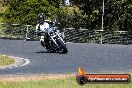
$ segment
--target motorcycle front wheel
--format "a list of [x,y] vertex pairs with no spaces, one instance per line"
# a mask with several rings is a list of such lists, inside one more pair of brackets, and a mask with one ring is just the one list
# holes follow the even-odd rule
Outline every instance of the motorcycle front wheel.
[[64,44],[62,40],[59,40],[57,41],[59,45],[60,46],[58,51],[60,52],[58,53],[65,54],[68,52],[66,45],[67,44]]

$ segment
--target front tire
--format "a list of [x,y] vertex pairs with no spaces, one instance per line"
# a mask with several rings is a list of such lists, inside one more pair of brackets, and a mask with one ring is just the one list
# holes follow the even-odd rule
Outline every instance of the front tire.
[[68,51],[66,47],[66,43],[65,45],[62,40],[58,40],[59,46],[60,44],[59,50],[58,50],[60,54],[66,54]]

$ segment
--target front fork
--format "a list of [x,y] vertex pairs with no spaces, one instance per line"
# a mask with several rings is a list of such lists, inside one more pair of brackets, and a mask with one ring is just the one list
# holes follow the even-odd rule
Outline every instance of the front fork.
[[52,36],[51,35],[51,39],[56,45],[57,47],[58,45],[54,37]]
[[[61,40],[65,44],[64,40],[63,40],[64,38],[63,36],[61,37],[61,36],[58,35],[60,41]],[[62,37],[63,37],[63,38]]]
[[59,46],[57,42],[57,40],[61,40],[65,45],[64,39],[63,41],[62,37],[60,37],[57,33],[57,37],[56,35],[54,39],[54,36],[51,36],[52,41],[58,46],[59,49]]

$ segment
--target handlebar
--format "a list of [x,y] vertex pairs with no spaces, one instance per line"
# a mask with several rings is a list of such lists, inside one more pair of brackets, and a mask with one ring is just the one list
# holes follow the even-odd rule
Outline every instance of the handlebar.
[[51,25],[59,25],[61,23],[52,21],[46,20],[44,21]]

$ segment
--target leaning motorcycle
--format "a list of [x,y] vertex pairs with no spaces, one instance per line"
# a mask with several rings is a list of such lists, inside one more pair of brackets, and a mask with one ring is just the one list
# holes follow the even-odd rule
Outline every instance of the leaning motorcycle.
[[55,28],[53,24],[52,25],[49,23],[50,24],[50,28],[45,28],[44,31],[41,31],[41,41],[40,41],[42,46],[46,49],[47,49],[48,52],[55,52],[63,54],[66,54],[68,51],[66,45],[66,44],[62,35],[62,32],[61,34],[59,30]]

